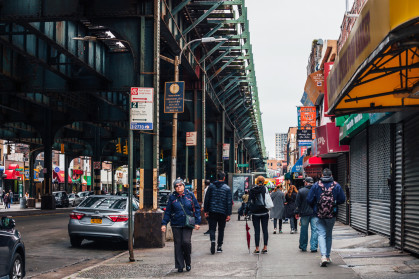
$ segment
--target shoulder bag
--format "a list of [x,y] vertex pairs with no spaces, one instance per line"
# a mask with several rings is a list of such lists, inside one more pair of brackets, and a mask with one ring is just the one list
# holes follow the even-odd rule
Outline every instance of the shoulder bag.
[[270,209],[274,207],[274,205],[272,199],[266,186],[265,187],[265,207],[266,209]]
[[[185,215],[185,222],[184,226],[190,228],[192,228],[192,230],[195,226],[195,217],[187,214],[185,210],[184,209],[184,208],[182,203],[179,198],[178,200]],[[193,204],[193,201],[192,202]]]

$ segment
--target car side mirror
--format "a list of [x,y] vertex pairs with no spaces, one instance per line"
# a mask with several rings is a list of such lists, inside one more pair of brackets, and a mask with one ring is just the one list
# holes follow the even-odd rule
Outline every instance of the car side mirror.
[[15,220],[9,217],[2,217],[1,220],[1,228],[4,229],[13,229],[15,226]]

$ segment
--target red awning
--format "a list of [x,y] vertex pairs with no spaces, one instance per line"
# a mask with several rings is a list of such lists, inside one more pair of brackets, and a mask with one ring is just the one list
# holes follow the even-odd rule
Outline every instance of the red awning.
[[5,170],[5,173],[3,173],[7,176],[3,179],[19,179],[17,178],[21,175],[20,174],[19,172],[14,170],[14,169],[10,170]]
[[303,168],[314,166],[322,165],[327,164],[336,164],[336,159],[334,158],[323,158],[315,156],[311,157],[308,158],[308,159],[304,161],[303,166]]
[[10,170],[12,170],[19,169],[19,165],[17,164],[10,164],[8,168]]
[[[65,183],[65,175],[64,171],[59,171],[57,174],[54,170],[53,172],[53,179],[56,179],[58,183]],[[68,182],[71,183],[72,183],[72,180],[70,176],[68,174]]]

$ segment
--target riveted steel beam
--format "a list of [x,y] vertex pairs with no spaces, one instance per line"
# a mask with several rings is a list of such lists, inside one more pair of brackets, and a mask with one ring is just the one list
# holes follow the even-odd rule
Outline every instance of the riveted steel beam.
[[236,71],[234,71],[232,72],[227,75],[222,79],[214,85],[213,86],[214,90],[215,89],[223,83],[228,80],[235,75],[239,73]]
[[227,55],[229,55],[231,52],[231,50],[227,50],[214,60],[207,66],[205,68],[206,71],[216,64]]
[[[210,56],[223,45],[226,41],[221,41],[200,59],[199,63],[201,63],[205,60]],[[227,47],[226,52],[228,49]]]
[[217,70],[209,79],[209,81],[210,81],[218,75],[229,65],[238,57],[231,57],[225,64],[218,69]]

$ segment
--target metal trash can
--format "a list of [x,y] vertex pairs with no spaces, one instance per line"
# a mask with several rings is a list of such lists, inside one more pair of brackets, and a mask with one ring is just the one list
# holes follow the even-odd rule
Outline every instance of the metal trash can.
[[27,207],[34,208],[35,208],[35,199],[33,198],[28,198],[27,201]]
[[20,208],[22,209],[26,208],[26,199],[27,198],[23,197],[21,198],[20,199]]

